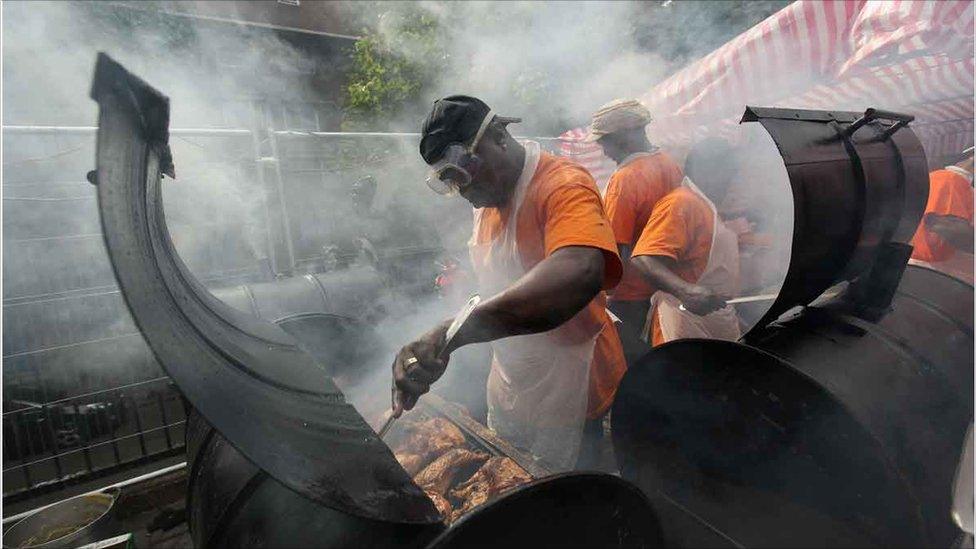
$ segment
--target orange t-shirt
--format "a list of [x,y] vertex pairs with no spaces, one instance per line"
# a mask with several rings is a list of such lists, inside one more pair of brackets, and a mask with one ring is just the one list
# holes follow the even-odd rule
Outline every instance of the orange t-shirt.
[[[612,288],[620,281],[622,266],[610,227],[604,212],[599,192],[592,177],[585,169],[569,160],[543,152],[532,180],[528,184],[522,205],[517,215],[517,248],[526,272],[563,246],[587,246],[603,250],[605,259],[604,290]],[[583,310],[563,325],[551,332],[554,338],[564,341],[577,341],[602,329],[597,340],[590,371],[587,418],[600,417],[609,408],[626,368],[622,347],[617,333],[606,311],[606,295],[602,291]],[[494,240],[505,228],[509,213],[507,209],[487,208],[482,211],[482,221],[475,236],[476,243],[485,244]]]
[[[708,263],[714,228],[714,213],[707,203],[687,187],[679,187],[660,200],[654,208],[649,220],[634,248],[633,256],[647,255],[666,256],[675,260],[674,272],[684,281],[694,283],[702,276]],[[655,312],[652,324],[652,345],[658,345],[664,342],[659,321]]]
[[914,248],[911,258],[928,262],[946,261],[954,256],[956,250],[939,236],[925,228],[924,216],[930,214],[955,216],[964,219],[973,225],[974,215],[974,192],[970,181],[962,175],[946,168],[930,172],[930,186],[927,204],[920,224],[911,243]]
[[[662,150],[646,156],[641,156],[627,163],[616,170],[609,180],[605,195],[606,212],[612,226],[617,244],[632,245],[639,239],[656,203],[669,192],[678,187],[683,179],[683,173],[679,166]],[[654,291],[640,275],[626,262],[622,281],[611,293],[612,299],[622,301],[648,300]]]

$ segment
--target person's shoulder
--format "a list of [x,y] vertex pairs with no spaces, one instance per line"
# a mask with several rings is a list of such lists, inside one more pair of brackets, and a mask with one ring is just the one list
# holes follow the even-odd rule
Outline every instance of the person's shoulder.
[[668,193],[657,202],[654,207],[654,211],[667,212],[686,212],[699,210],[709,206],[695,192],[684,186],[679,186]]
[[943,168],[930,173],[930,187],[936,188],[939,187],[946,187],[971,188],[970,180],[961,174],[953,170],[947,168]]
[[692,204],[698,202],[699,198],[693,191],[686,186],[682,185],[668,192],[660,201],[666,204]]
[[680,171],[680,167],[675,162],[670,155],[661,149],[657,149],[649,154],[637,158],[616,170],[625,179],[638,179],[657,178],[673,169]]
[[622,166],[618,166],[612,176],[615,179],[622,182],[627,182],[633,180],[635,175],[639,177],[647,168],[647,157],[643,157],[634,160]]
[[595,180],[586,168],[574,161],[567,158],[544,152],[541,154],[535,177],[536,183],[536,192],[547,194],[555,191],[562,187],[577,186],[592,190],[598,193]]

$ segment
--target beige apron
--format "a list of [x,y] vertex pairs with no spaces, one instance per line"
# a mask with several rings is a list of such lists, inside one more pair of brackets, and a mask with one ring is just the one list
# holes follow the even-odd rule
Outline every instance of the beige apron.
[[[588,398],[589,370],[599,332],[583,343],[569,344],[556,341],[549,333],[504,338],[492,342],[493,359],[487,385],[488,425],[505,439],[539,458],[554,472],[571,471],[579,453]],[[474,211],[474,235],[469,243],[469,250],[482,295],[494,295],[509,287],[526,273],[516,247],[517,214],[538,165],[540,154],[539,143],[525,142],[526,152],[525,164],[516,186],[512,207],[504,231],[490,243],[478,245],[476,241],[482,210]]]
[[[685,338],[701,338],[731,340],[737,340],[741,335],[737,316],[733,307],[729,305],[710,314],[701,316],[680,308],[681,303],[675,296],[658,290],[651,298],[651,305],[644,331],[646,339],[650,340],[653,315],[656,309],[658,314],[661,329],[665,342]],[[718,214],[715,206],[694,184],[689,178],[685,177],[682,184],[703,199],[713,212],[714,226],[709,255],[705,269],[697,283],[720,295],[735,296],[738,291],[736,287],[739,270],[738,240],[735,234],[725,226]]]

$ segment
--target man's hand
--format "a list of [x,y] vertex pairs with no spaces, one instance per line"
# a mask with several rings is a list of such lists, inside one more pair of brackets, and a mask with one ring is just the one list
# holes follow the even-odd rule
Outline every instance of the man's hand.
[[441,377],[447,367],[449,352],[439,358],[446,339],[446,331],[452,321],[448,320],[438,325],[415,341],[406,345],[398,352],[392,365],[393,375],[392,407],[394,416],[398,417],[406,410],[412,409],[420,396],[428,391],[432,383]]
[[676,297],[687,310],[697,315],[702,316],[718,310],[724,307],[729,297],[718,295],[702,286],[686,282],[677,275],[673,270],[675,263],[673,258],[664,256],[642,255],[631,258],[632,264],[643,277],[656,287]]
[[676,296],[685,308],[696,315],[703,316],[718,310],[726,306],[727,297],[721,296],[700,285],[688,285]]

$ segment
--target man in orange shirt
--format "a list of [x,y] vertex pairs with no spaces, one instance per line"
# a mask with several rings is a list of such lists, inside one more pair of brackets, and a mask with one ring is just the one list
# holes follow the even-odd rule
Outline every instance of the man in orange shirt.
[[715,205],[724,198],[734,174],[730,160],[734,157],[732,148],[723,140],[712,138],[696,144],[689,153],[685,165],[686,176],[681,185],[658,202],[633,251],[632,265],[657,291],[652,298],[646,330],[654,346],[676,339],[687,338],[707,338],[735,340],[741,335],[735,310],[725,302],[737,293],[739,269],[738,243],[736,235],[723,224]]
[[[637,100],[616,100],[603,106],[593,115],[587,140],[597,142],[603,149],[605,154],[617,163],[618,167],[609,180],[604,199],[607,214],[613,229],[620,257],[629,258],[633,248],[658,201],[681,184],[683,172],[670,156],[649,142],[645,128],[651,119],[650,112]],[[655,290],[625,261],[623,276],[620,283],[609,295],[609,308],[621,321],[619,328],[627,357],[630,362],[645,353],[647,348],[639,339],[648,311],[650,299]]]
[[620,280],[622,267],[595,182],[584,168],[566,159],[543,153],[536,142],[519,143],[508,132],[505,125],[519,120],[497,116],[481,100],[465,96],[452,96],[436,101],[423,124],[420,154],[431,167],[427,185],[441,194],[459,194],[474,206],[474,231],[468,248],[484,301],[477,306],[450,344],[445,346],[446,321],[401,349],[394,362],[394,415],[409,409],[447,367],[447,357],[454,349],[471,343],[491,342],[493,357],[488,383],[488,424],[503,437],[544,460],[555,471],[572,470],[591,445],[598,445],[602,438],[601,420],[610,405],[626,366],[619,339],[605,310],[605,293]]
[[912,263],[927,266],[973,284],[973,222],[974,218],[973,167],[973,147],[963,153],[963,159],[954,165],[931,172],[928,202],[922,220],[912,241],[913,246]]

